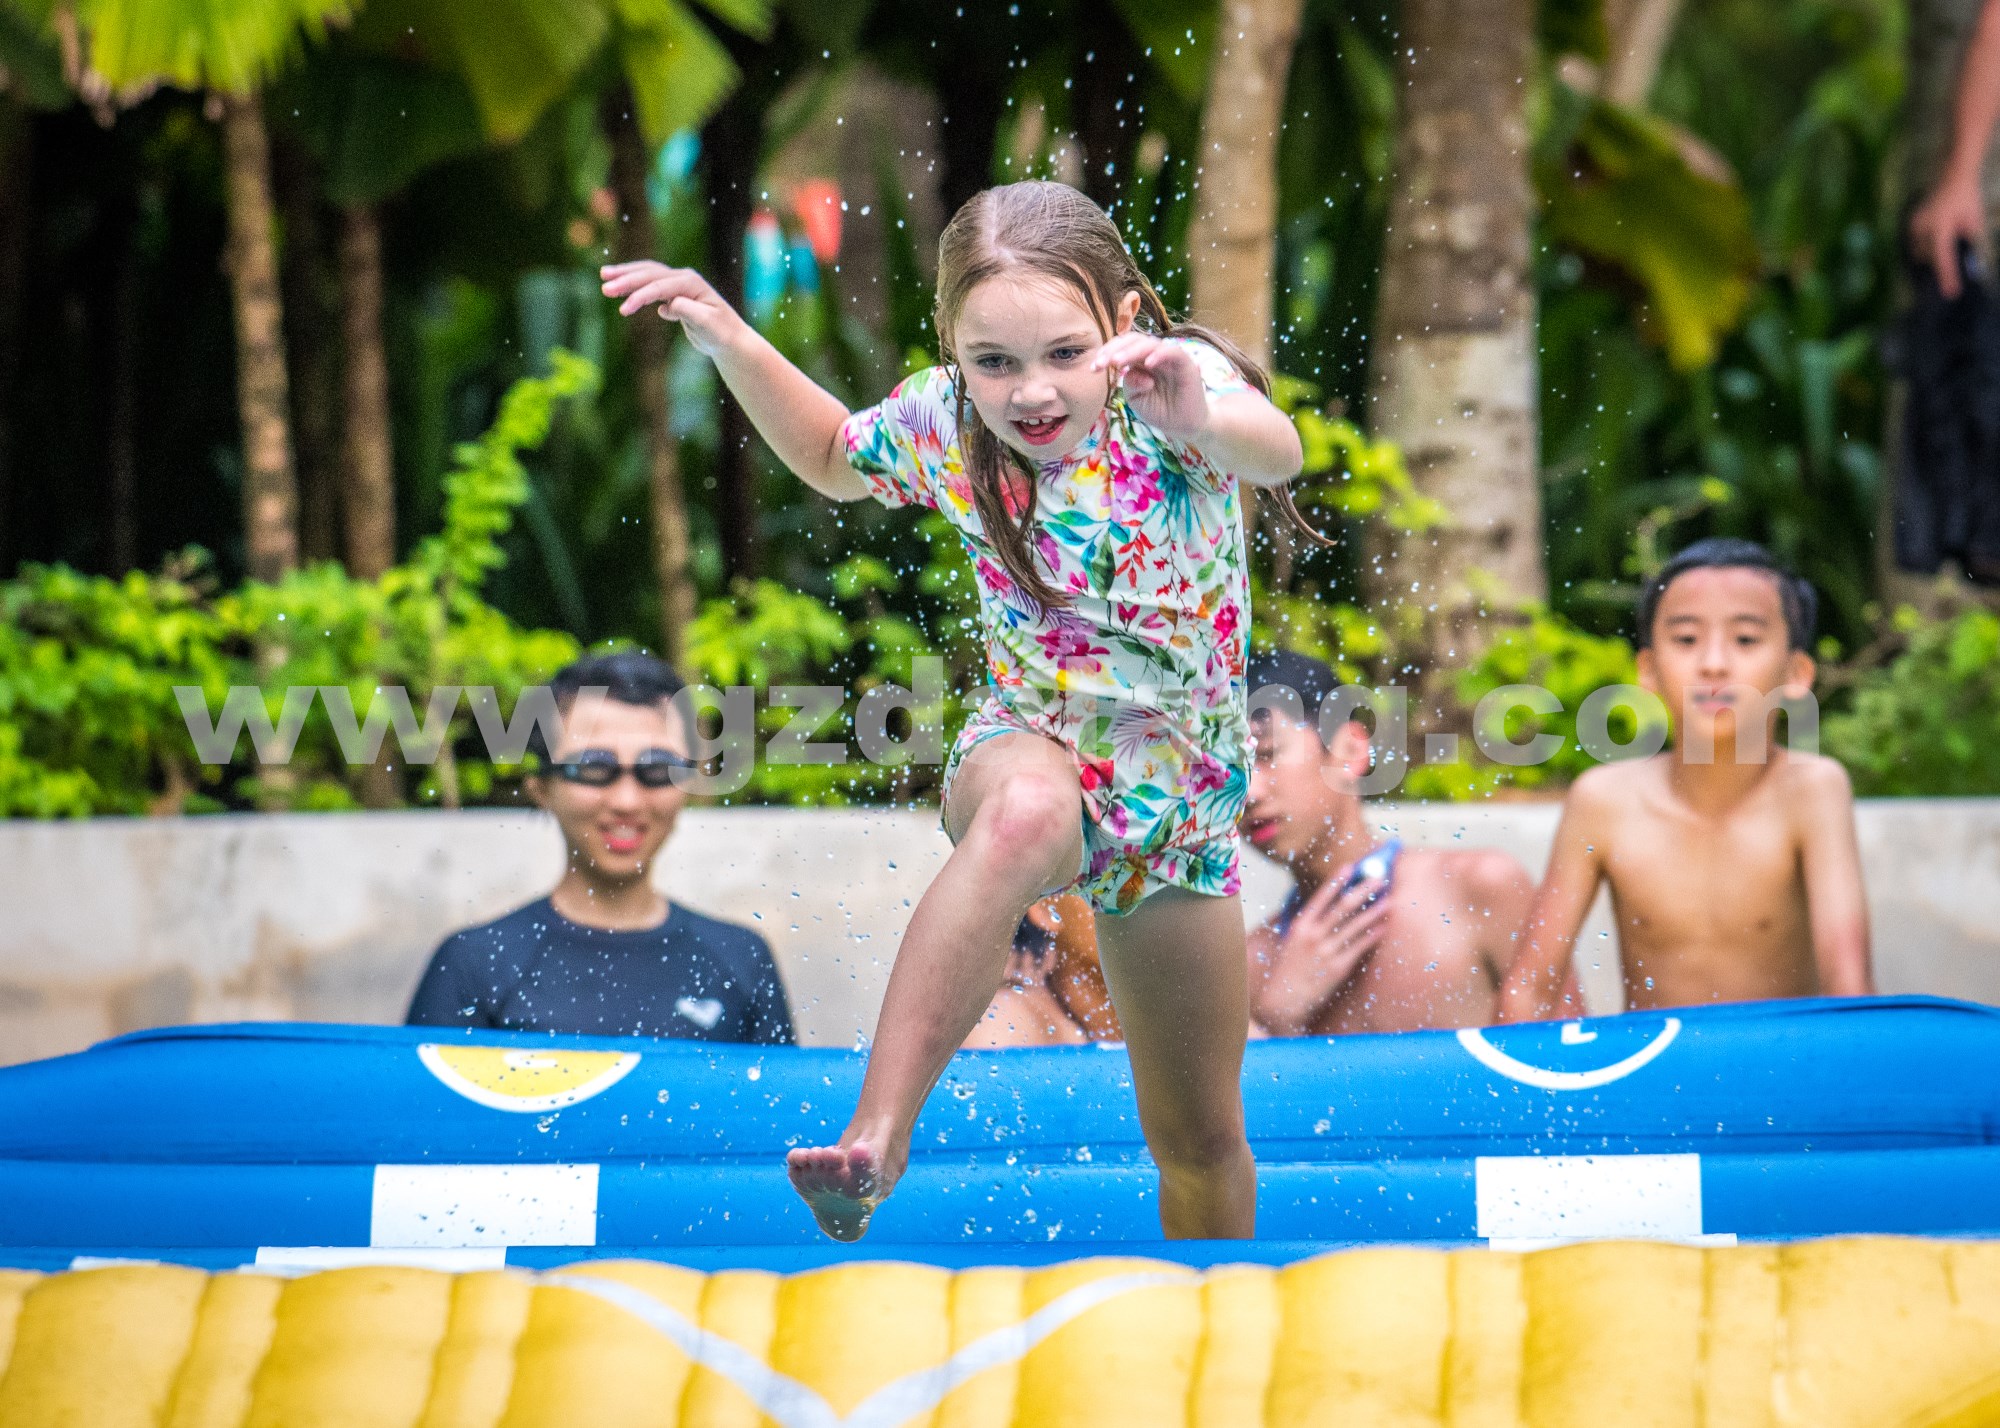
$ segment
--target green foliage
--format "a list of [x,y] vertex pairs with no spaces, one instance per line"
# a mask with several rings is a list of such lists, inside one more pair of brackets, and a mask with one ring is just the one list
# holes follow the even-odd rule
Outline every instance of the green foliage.
[[[1588,697],[1606,686],[1635,684],[1636,674],[1632,646],[1619,638],[1593,636],[1547,610],[1534,610],[1524,624],[1507,626],[1474,664],[1455,679],[1455,692],[1465,714],[1473,715],[1484,698],[1508,686],[1527,685],[1550,692],[1560,702],[1561,710],[1544,716],[1523,708],[1489,711],[1480,731],[1485,737],[1518,744],[1541,734],[1555,734],[1562,744],[1548,762],[1521,766],[1500,764],[1486,758],[1472,742],[1461,739],[1458,757],[1450,762],[1413,764],[1402,788],[1403,796],[1420,799],[1470,799],[1488,797],[1501,788],[1538,789],[1564,786],[1596,762],[1577,741],[1577,712]],[[1637,721],[1629,705],[1613,709],[1607,722],[1612,740],[1622,746],[1636,737]]]
[[1897,614],[1894,627],[1906,642],[1902,651],[1884,665],[1863,671],[1853,685],[1848,708],[1823,719],[1821,749],[1847,766],[1858,793],[1868,795],[2000,795],[2000,616],[1986,609],[1970,609],[1950,619],[1926,622],[1906,608]]
[[1605,15],[1605,0],[1541,0],[1536,9],[1537,38],[1543,51],[1550,55],[1577,54],[1598,64],[1606,60],[1609,44]]
[[1815,584],[1821,594],[1823,630],[1852,645],[1867,636],[1886,384],[1876,347],[1894,301],[1897,251],[1893,158],[1902,133],[1903,7],[1895,0],[1711,0],[1684,10],[1651,101],[1658,118],[1695,137],[1739,176],[1759,250],[1755,281],[1741,322],[1721,340],[1713,362],[1684,373],[1660,358],[1655,339],[1598,260],[1556,245],[1540,261],[1542,428],[1552,600],[1557,610],[1592,629],[1620,629],[1629,618],[1632,584],[1623,578],[1635,523],[1663,507],[1679,507],[1704,479],[1722,482],[1731,494],[1658,528],[1658,545],[1666,550],[1708,534],[1762,540]]
[[1759,259],[1747,198],[1731,178],[1697,169],[1688,158],[1688,142],[1662,120],[1599,100],[1583,106],[1567,146],[1537,174],[1548,237],[1619,271],[1644,292],[1642,320],[1655,329],[1674,366],[1687,371],[1713,361],[1720,338],[1737,324],[1748,300]]
[[1281,376],[1274,383],[1274,401],[1291,416],[1300,437],[1304,461],[1295,485],[1295,499],[1302,508],[1325,507],[1352,521],[1375,516],[1402,530],[1424,530],[1441,522],[1445,514],[1439,503],[1417,491],[1407,472],[1400,449],[1388,441],[1372,440],[1352,422],[1311,405],[1318,393],[1310,384]]
[[[481,598],[482,584],[504,559],[499,545],[530,488],[520,455],[546,441],[557,409],[596,390],[595,368],[558,350],[549,376],[515,383],[487,435],[461,446],[448,478],[445,527],[377,581],[357,581],[330,562],[218,594],[205,554],[192,550],[155,576],[134,572],[117,581],[55,566],[28,566],[0,592],[0,816],[76,816],[241,806],[331,808],[356,806],[375,777],[369,767],[348,765],[323,704],[316,701],[282,772],[255,769],[241,746],[230,765],[203,765],[175,694],[176,686],[196,687],[214,716],[232,687],[261,688],[266,711],[276,719],[289,691],[345,685],[363,719],[381,686],[405,688],[419,720],[439,686],[492,687],[507,718],[524,686],[544,681],[579,652],[574,638],[560,632],[519,629]],[[498,770],[453,748],[472,723],[469,708],[460,702],[448,729],[443,754],[416,789],[418,798],[452,803],[493,793]]]
[[346,22],[355,8],[346,0],[239,0],[235,3],[216,3],[212,0],[77,0],[71,8],[77,23],[89,36],[91,67],[117,89],[164,82],[191,89],[207,88],[244,93],[252,91],[298,51],[302,37],[321,38],[329,25]]

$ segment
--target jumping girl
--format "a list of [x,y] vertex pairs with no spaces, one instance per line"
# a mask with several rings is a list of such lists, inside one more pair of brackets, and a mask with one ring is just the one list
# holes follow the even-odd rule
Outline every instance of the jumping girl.
[[853,414],[782,356],[693,272],[642,261],[603,268],[603,290],[628,316],[654,304],[709,357],[775,454],[826,497],[936,508],[958,530],[975,571],[991,686],[957,738],[946,769],[943,822],[955,850],[914,911],[894,964],[856,1112],[837,1145],[789,1152],[789,1177],[829,1236],[853,1241],[905,1169],[913,1127],[927,1096],[1001,984],[1012,933],[1031,902],[1072,885],[1095,905],[1103,966],[1128,1045],[1145,1140],[1160,1169],[1160,1217],[1168,1237],[1249,1237],[1254,1230],[1255,1178],[1239,1087],[1248,1016],[1236,825],[1246,790],[1248,726],[1244,677],[1249,591],[1239,482],[1282,488],[1303,460],[1292,422],[1266,398],[1264,374],[1221,336],[1172,321],[1106,215],[1080,192],[1056,183],[1024,182],[984,191],[961,208],[941,236],[935,324],[945,364],[906,378],[881,405]]

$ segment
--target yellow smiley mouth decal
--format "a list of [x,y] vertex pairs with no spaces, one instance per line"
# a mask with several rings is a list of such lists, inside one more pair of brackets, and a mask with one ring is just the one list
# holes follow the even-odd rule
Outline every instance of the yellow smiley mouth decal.
[[579,1051],[545,1051],[523,1048],[425,1043],[418,1046],[418,1056],[426,1068],[448,1088],[475,1103],[496,1110],[523,1113],[557,1110],[584,1101],[615,1085],[640,1063],[638,1053]]

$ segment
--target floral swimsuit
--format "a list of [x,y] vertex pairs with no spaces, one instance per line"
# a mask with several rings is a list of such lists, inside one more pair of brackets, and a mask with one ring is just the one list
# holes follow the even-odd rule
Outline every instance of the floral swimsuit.
[[[1074,886],[1098,908],[1122,915],[1163,885],[1222,897],[1239,891],[1237,824],[1247,787],[1248,731],[1244,669],[1249,605],[1244,534],[1237,479],[1142,421],[1117,389],[1085,438],[1067,456],[1040,464],[1032,538],[1051,585],[1071,596],[1069,605],[1040,612],[1005,571],[974,505],[956,426],[954,377],[938,366],[906,378],[880,405],[850,416],[842,430],[850,462],[884,505],[935,508],[958,530],[974,567],[989,666],[990,688],[956,740],[945,774],[946,801],[955,772],[972,748],[1002,734],[1029,732],[1061,742],[1076,763],[1084,802],[1084,857]],[[1211,399],[1248,388],[1234,366],[1211,346],[1183,338]]]

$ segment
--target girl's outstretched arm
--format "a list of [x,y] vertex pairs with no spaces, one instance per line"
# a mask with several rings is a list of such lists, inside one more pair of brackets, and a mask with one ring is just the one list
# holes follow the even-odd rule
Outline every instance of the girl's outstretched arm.
[[783,463],[809,485],[834,500],[857,500],[869,494],[866,483],[848,462],[839,429],[849,414],[844,405],[795,366],[736,312],[699,273],[650,261],[607,265],[600,270],[604,295],[622,299],[619,311],[628,317],[656,304],[661,318],[680,322],[695,348],[709,357],[755,427]]
[[1302,445],[1291,419],[1261,394],[1249,389],[1214,398],[1205,391],[1199,367],[1183,346],[1148,334],[1128,331],[1110,339],[1092,358],[1093,368],[1117,373],[1125,388],[1128,403],[1151,425],[1171,436],[1195,444],[1214,465],[1253,485],[1281,486],[1302,470]]

